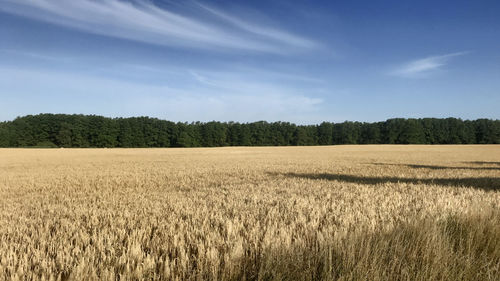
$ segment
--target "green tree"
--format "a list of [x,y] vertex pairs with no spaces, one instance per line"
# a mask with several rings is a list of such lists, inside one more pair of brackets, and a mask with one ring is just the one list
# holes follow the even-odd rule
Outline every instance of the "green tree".
[[71,125],[65,122],[62,122],[59,127],[59,130],[56,137],[57,143],[55,144],[61,147],[72,147],[72,132]]
[[10,145],[10,140],[11,138],[10,133],[8,128],[7,123],[2,122],[1,124],[0,122],[0,147],[9,147]]
[[258,145],[313,145],[373,143],[404,144],[414,144],[480,143],[489,144],[500,143],[500,120],[479,119],[472,121],[454,118],[438,119],[434,118],[414,119],[394,118],[384,122],[372,123],[349,122],[337,123],[324,122],[319,125],[297,125],[286,122],[276,122],[270,123],[263,121],[242,124],[233,122],[223,123],[214,121],[206,123],[178,123],[146,117],[118,118],[109,118],[92,115],[40,114],[19,117],[11,121],[0,123],[0,146],[4,147],[51,146],[55,144],[66,147],[165,147],[176,146],[191,147],[195,146]]
[[321,145],[328,145],[333,144],[333,124],[328,122],[322,122],[318,127],[318,144]]
[[425,135],[423,127],[419,120],[415,119],[407,119],[409,120],[405,120],[402,127],[397,140],[397,143],[402,144],[421,144],[425,143]]
[[381,143],[381,139],[380,124],[378,123],[363,123],[361,126],[361,132],[360,143],[365,144],[377,144]]

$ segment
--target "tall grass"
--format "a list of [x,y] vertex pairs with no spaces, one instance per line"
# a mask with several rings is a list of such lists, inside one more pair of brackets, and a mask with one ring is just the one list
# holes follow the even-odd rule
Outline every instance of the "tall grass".
[[83,150],[0,150],[0,280],[499,280],[500,272],[500,169],[496,163],[499,146],[447,146],[439,147],[417,146],[342,146],[344,147],[266,148]]

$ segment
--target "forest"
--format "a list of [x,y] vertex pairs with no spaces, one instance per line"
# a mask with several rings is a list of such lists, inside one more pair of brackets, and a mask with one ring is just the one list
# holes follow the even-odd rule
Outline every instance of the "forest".
[[194,122],[190,123],[174,122],[147,117],[114,118],[92,115],[41,114],[18,117],[12,121],[0,122],[0,147],[102,147],[209,147],[232,146],[282,146],[360,144],[500,144],[500,120],[483,119],[465,120],[454,118],[439,119],[435,118],[408,119],[400,118],[389,119],[385,121],[372,123],[347,121],[340,123],[324,122],[318,125],[298,125],[287,122],[270,122],[262,121],[250,123],[224,122]]

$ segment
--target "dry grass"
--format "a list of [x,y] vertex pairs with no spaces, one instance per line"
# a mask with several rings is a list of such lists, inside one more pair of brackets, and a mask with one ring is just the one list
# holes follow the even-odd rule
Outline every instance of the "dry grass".
[[500,280],[500,146],[338,146],[331,147],[231,148],[199,149],[126,149],[38,150],[0,149],[0,280]]

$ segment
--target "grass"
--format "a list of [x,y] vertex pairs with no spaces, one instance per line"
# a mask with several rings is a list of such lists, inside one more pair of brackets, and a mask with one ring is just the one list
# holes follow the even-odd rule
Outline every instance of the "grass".
[[0,149],[0,280],[500,280],[500,182],[498,166],[500,146],[384,146],[367,146],[171,149]]

